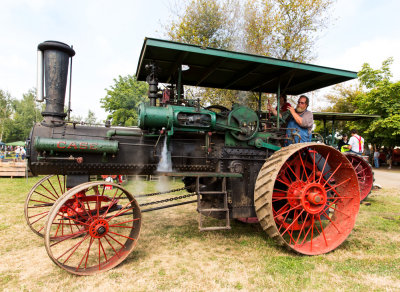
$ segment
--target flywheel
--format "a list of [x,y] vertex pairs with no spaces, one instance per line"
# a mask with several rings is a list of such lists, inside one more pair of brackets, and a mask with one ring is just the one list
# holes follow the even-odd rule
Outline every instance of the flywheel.
[[315,255],[327,253],[338,247],[348,236],[352,230],[359,210],[360,194],[357,177],[352,165],[343,154],[329,146],[316,143],[301,143],[291,145],[276,152],[266,161],[260,171],[256,182],[254,198],[257,217],[262,227],[267,233],[271,237],[279,243],[296,252],[307,255]]

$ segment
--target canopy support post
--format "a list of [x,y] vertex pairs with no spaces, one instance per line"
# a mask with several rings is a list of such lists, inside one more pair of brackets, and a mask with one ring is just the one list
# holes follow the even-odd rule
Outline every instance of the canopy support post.
[[280,117],[280,94],[281,96],[280,92],[281,90],[280,77],[278,81],[277,96],[277,128],[279,131],[280,125],[279,121]]

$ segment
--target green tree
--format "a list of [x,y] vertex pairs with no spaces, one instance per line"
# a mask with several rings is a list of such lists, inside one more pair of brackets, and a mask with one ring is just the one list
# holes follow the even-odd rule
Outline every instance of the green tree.
[[319,33],[329,25],[330,21],[330,17],[329,13],[335,0],[305,0],[301,1],[295,0],[248,0],[245,5],[244,22],[244,39],[246,51],[252,53],[260,54],[287,60],[303,62],[311,60],[315,57],[314,50],[315,43]]
[[[329,12],[334,0],[247,0],[244,5],[242,1],[232,0],[191,0],[185,2],[182,8],[183,12],[165,26],[167,37],[172,40],[203,46],[208,46],[221,49],[231,49],[296,61],[304,61],[312,59],[316,37],[329,23]],[[248,105],[257,105],[256,99],[250,94],[244,99],[240,99],[238,91],[203,89],[195,91],[202,96],[202,105],[213,104],[219,104],[229,107],[235,102],[245,100]]]
[[[368,63],[364,64],[358,74],[360,83],[358,85],[346,86],[335,86],[336,93],[326,97],[331,104],[322,111],[345,112],[349,112],[367,114],[380,115],[380,119],[366,120],[361,120],[353,122],[345,122],[337,124],[337,130],[348,133],[351,128],[357,129],[367,142],[373,144],[380,146],[394,147],[400,145],[400,82],[393,82],[389,79],[392,77],[390,66],[393,62],[393,58],[388,58],[382,64],[381,68],[377,69],[373,69]],[[316,131],[320,131],[322,127],[321,123],[317,124]]]
[[32,88],[28,93],[23,94],[23,98],[20,100],[14,99],[12,103],[13,114],[11,119],[7,121],[4,133],[5,140],[9,142],[11,141],[26,140],[34,124],[42,120],[40,107],[36,103],[35,99],[36,97],[35,92]]
[[[364,92],[360,84],[354,84],[348,85],[340,84],[333,87],[333,92],[324,96],[328,103],[329,101],[329,106],[319,109],[320,111],[325,112],[350,113],[354,113],[358,109],[356,102],[358,96]],[[349,134],[352,126],[351,124],[345,121],[335,121],[335,130],[340,133],[344,133]],[[322,121],[315,121],[316,125],[315,132],[322,133],[324,132],[324,125]],[[332,123],[328,122],[330,123],[326,123],[326,127],[327,133],[332,133]]]
[[[227,0],[223,1],[213,0],[191,0],[184,2],[179,9],[181,10],[173,13],[177,17],[171,19],[171,21],[165,25],[165,33],[168,39],[190,44],[221,49],[235,49],[238,32],[240,5],[237,0]],[[219,104],[227,107],[231,107],[233,103],[238,102],[238,95],[237,91],[233,91],[217,89],[196,88],[192,90],[186,87],[185,91],[194,91],[197,95],[202,97],[201,100],[202,105]]]
[[106,89],[107,95],[101,99],[102,108],[104,108],[109,114],[107,119],[111,119],[112,125],[129,126],[137,125],[137,121],[138,117],[137,108],[140,102],[144,101],[147,96],[148,86],[147,82],[141,82],[137,81],[136,76],[128,75],[123,77],[119,75],[118,79],[114,79],[114,84],[108,89]]
[[177,16],[171,19],[165,26],[167,37],[172,40],[207,47],[223,49],[232,49],[237,32],[236,28],[237,22],[236,22],[238,10],[238,1],[234,0],[216,1],[218,0],[191,0],[183,3],[183,7],[179,7],[183,14],[178,11],[172,13]]
[[364,133],[368,141],[374,144],[392,147],[400,145],[400,82],[390,82],[391,75],[390,66],[393,61],[393,58],[389,58],[382,63],[382,68],[376,70],[372,69],[368,63],[364,64],[359,74],[359,79],[362,85],[370,90],[358,95],[354,102],[357,107],[356,113],[381,115],[381,119],[376,119],[372,121],[364,121],[353,125]]
[[12,99],[9,93],[5,91],[1,90],[0,91],[0,141],[4,140],[3,139],[3,135],[5,130],[6,125],[11,117],[12,111]]

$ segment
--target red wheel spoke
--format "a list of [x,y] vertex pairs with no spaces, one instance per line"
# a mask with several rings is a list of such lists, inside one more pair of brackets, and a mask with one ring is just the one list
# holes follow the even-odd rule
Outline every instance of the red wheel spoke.
[[122,234],[117,233],[110,231],[109,232],[109,233],[113,233],[112,234],[120,236],[125,238],[130,239],[134,241],[135,241],[135,239],[124,235]]
[[118,191],[118,189],[117,189],[114,194],[111,200],[110,199],[110,203],[108,207],[104,214],[103,213],[102,218],[105,218],[108,213],[110,208],[111,208],[112,204],[111,203],[114,202],[114,199]]
[[[43,194],[38,192],[39,191],[34,191],[34,193],[36,193],[54,202],[55,201],[57,200],[53,198],[51,198]],[[37,201],[35,200],[30,200],[33,201]],[[39,200],[38,202],[40,202]],[[48,203],[47,201],[46,203]]]
[[134,209],[135,207],[136,206],[132,207],[131,207],[122,212],[121,211],[125,209],[128,205],[132,203],[135,200],[130,201],[128,204],[127,204],[120,210],[114,215],[109,218],[106,219],[109,221],[111,221],[114,217],[119,216],[120,216],[125,213],[129,211]]
[[285,222],[286,224],[287,217],[288,217],[290,212],[287,212],[285,216],[282,221],[282,222],[279,227],[278,231],[280,232],[281,228],[284,227]]
[[121,243],[113,237],[111,235],[107,234],[106,236],[110,237],[112,239],[123,247],[124,247],[124,244]]
[[330,152],[329,152],[325,160],[323,167],[321,171],[321,175],[318,181],[319,184],[323,176],[322,174],[323,174],[327,163],[330,155]]
[[338,184],[332,186],[328,183],[325,183],[324,186],[327,184],[329,185],[327,186],[331,188],[327,189],[326,188],[326,192],[332,191],[330,190],[336,191],[336,188],[340,186],[349,181],[350,181],[351,178],[349,178],[344,181]]
[[321,220],[320,215],[318,215],[318,220],[320,224],[321,231],[325,242],[326,244],[327,247],[328,245],[328,244],[325,234],[324,229],[322,225],[322,221]]
[[275,212],[276,216],[274,216],[274,218],[275,220],[277,216],[281,215],[281,213],[278,213],[283,209],[289,207],[289,203],[287,203],[277,211],[274,210],[274,214]]
[[79,231],[69,235],[59,236],[55,236],[51,238],[57,239],[59,237],[63,239],[58,240],[50,245],[50,247],[52,247],[65,241],[66,240],[73,238],[75,238],[80,235],[89,232],[86,230],[83,230]]
[[104,238],[111,247],[116,255],[117,255],[118,258],[119,256],[119,254],[118,253],[113,246],[109,241],[106,236],[105,238],[104,236]]
[[274,194],[275,196],[275,192],[280,193],[287,193],[287,189],[286,191],[275,188],[274,189]]
[[323,186],[325,186],[333,176],[338,170],[341,166],[342,165],[342,161],[339,165],[331,175],[326,181]]
[[308,182],[309,180],[309,178],[307,174],[306,168],[305,166],[302,158],[300,152],[298,152],[299,157],[301,162],[302,167],[303,165],[303,170],[304,170],[303,172],[306,176]]
[[285,182],[278,178],[276,180],[284,184],[289,187],[290,187],[290,184]]
[[107,256],[104,248],[102,242],[101,244],[101,240],[100,237],[98,243],[99,241],[99,247],[100,245],[103,252],[106,262],[108,262]]
[[290,228],[298,219],[300,216],[304,211],[305,210],[301,210],[301,211],[298,215],[293,221],[286,229],[281,235],[283,236]]
[[50,179],[49,177],[48,181],[50,185],[54,191],[58,199],[60,196],[54,187],[50,180]]
[[136,218],[131,220],[130,220],[114,224],[115,225],[109,225],[109,227],[120,227],[131,228],[135,228],[132,226],[133,227],[121,226],[118,225],[128,223],[140,220],[142,218]]
[[[40,214],[45,214],[36,220],[30,223],[33,224],[46,217],[49,211],[47,211]],[[37,216],[36,214],[35,216]]]
[[57,200],[59,198],[56,196],[48,189],[42,184],[40,185],[49,193]]
[[304,231],[305,234],[304,228],[306,223],[307,223],[307,219],[309,215],[310,214],[306,213],[306,216],[300,229],[300,231],[298,235],[297,240],[296,239],[295,244],[297,244],[300,238],[303,231]]
[[312,250],[313,237],[314,233],[313,231],[314,227],[314,224],[315,220],[313,215],[311,218],[312,223],[311,224],[311,233],[310,246],[310,250]]
[[62,187],[61,184],[59,175],[57,175],[57,179],[59,184],[60,190],[63,192],[61,193],[65,193],[65,188]]
[[[72,219],[76,222],[80,223],[80,224],[88,226],[88,225],[90,225],[85,222],[78,220],[77,219],[77,218],[73,218],[62,215],[64,214],[59,214],[63,219],[67,219],[68,220]],[[67,206],[67,207],[76,213],[76,215],[78,215],[77,217],[79,216],[83,218],[82,216],[81,216],[72,209],[71,207]]]
[[[44,214],[46,214],[50,211],[44,211],[46,212],[42,212],[31,216],[29,216],[29,218],[33,218]],[[33,223],[32,221],[32,224],[36,222],[35,220]],[[44,217],[39,217],[42,218]]]
[[68,257],[67,257],[63,263],[64,265],[67,262],[74,253],[79,246],[89,237],[88,233],[83,239],[74,245],[63,253],[63,254],[58,257],[57,258],[58,261],[60,259],[70,251],[72,250],[72,251]]
[[80,266],[82,263],[82,262],[85,258],[86,256],[85,267],[86,268],[87,261],[90,250],[91,245],[93,241],[93,239],[91,236],[89,246],[86,251],[81,260],[81,261],[77,267],[76,270],[77,271],[79,270]]
[[287,161],[286,164],[290,171],[293,173],[297,180],[301,180],[300,179],[292,169],[288,163]]
[[342,233],[341,232],[338,228],[336,224],[333,222],[329,216],[325,211],[326,209],[323,211],[323,213],[330,222],[335,228],[338,232],[338,233]]

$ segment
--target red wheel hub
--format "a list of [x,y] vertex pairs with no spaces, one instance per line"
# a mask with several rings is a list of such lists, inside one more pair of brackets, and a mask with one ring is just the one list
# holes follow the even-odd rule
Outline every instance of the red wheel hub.
[[300,181],[294,181],[290,186],[287,193],[288,194],[287,197],[288,202],[292,208],[298,209],[302,208],[301,203],[301,199],[303,190],[306,184],[306,182]]
[[109,229],[109,225],[107,220],[100,218],[102,219],[96,219],[90,224],[89,229],[89,233],[91,237],[96,238],[101,238],[105,236],[108,233]]
[[301,197],[301,203],[303,207],[308,213],[313,214],[317,214],[323,211],[327,202],[327,194],[324,188],[321,184],[317,183],[310,183],[305,186],[302,192]]

